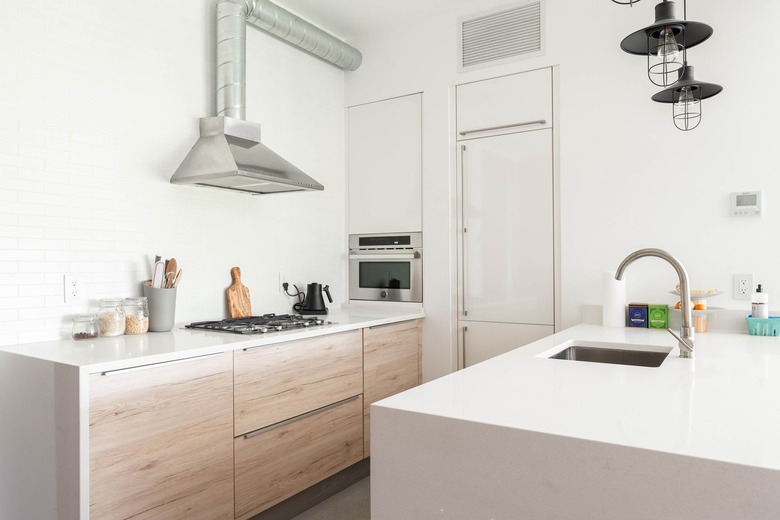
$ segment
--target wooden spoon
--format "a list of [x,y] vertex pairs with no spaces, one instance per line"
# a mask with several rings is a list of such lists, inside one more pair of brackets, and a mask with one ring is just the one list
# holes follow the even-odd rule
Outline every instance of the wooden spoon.
[[174,280],[178,269],[177,262],[175,258],[171,258],[166,264],[165,269],[164,288],[172,288]]

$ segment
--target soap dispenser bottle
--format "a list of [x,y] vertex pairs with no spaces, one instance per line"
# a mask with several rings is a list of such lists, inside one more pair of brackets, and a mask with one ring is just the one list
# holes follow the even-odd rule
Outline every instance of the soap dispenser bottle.
[[769,318],[768,303],[769,298],[768,293],[764,292],[763,291],[761,284],[759,284],[752,297],[752,318]]

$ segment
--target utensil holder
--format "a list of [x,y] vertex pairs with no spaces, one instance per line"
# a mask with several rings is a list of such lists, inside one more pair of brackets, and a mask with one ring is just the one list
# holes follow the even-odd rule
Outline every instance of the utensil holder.
[[175,319],[176,288],[156,288],[143,284],[143,292],[148,301],[149,315],[149,332],[163,332],[172,330]]

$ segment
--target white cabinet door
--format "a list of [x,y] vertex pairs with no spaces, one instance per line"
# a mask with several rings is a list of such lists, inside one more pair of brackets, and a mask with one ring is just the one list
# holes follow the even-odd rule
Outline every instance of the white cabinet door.
[[456,90],[457,106],[457,136],[458,140],[486,136],[508,131],[535,130],[552,126],[552,70],[548,68],[459,85]]
[[461,289],[460,308],[461,319],[480,321],[554,325],[554,250],[552,130],[547,129],[472,140],[460,144],[461,199],[460,284]]
[[352,107],[348,108],[348,211],[349,233],[421,232],[422,228],[421,170],[422,166],[422,93]]
[[459,341],[461,354],[459,363],[465,368],[488,359],[525,345],[554,333],[553,326],[461,321],[459,322],[460,336]]

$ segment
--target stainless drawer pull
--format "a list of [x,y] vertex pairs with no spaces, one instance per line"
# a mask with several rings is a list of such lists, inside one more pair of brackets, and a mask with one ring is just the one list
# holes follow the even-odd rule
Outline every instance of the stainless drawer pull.
[[533,125],[543,125],[547,123],[546,120],[537,120],[519,123],[489,127],[463,131],[459,132],[459,135],[464,136],[469,134],[489,131],[506,129],[510,128],[526,126]]
[[419,252],[410,253],[394,254],[390,253],[370,254],[350,254],[349,258],[356,260],[392,260],[415,259],[421,256]]
[[138,371],[162,365],[172,365],[197,360],[224,355],[226,352],[218,352],[220,353],[207,354],[199,356],[190,357],[183,359],[168,361],[166,361],[139,366],[120,369],[106,371],[100,372],[100,375],[105,376]]
[[241,435],[244,439],[248,439],[289,424],[328,410],[332,409],[341,405],[359,398],[362,394],[356,395],[328,405],[322,407],[268,426]]
[[399,324],[415,321],[414,319],[410,320],[407,320],[378,325],[376,325],[368,327],[370,330],[382,328],[397,325],[401,325]]

